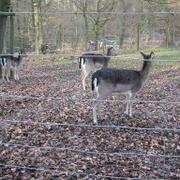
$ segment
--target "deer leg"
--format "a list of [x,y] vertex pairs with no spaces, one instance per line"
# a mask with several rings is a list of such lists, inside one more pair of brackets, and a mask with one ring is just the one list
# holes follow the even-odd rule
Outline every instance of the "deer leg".
[[10,68],[7,68],[6,73],[6,78],[7,82],[10,82],[9,78],[10,76]]
[[14,71],[15,73],[15,80],[17,80],[18,82],[19,78],[18,73],[18,69],[16,67]]
[[17,80],[17,73],[15,67],[14,70],[14,79]]
[[98,97],[95,102],[95,104],[93,108],[93,123],[96,124],[97,124],[97,112],[99,108],[99,106],[101,102],[102,99],[103,101],[103,98]]
[[19,82],[19,77],[18,72],[17,70],[17,79]]
[[83,75],[82,78],[82,82],[83,90],[85,91],[86,90],[86,86],[85,81],[87,76]]
[[129,116],[132,117],[132,108],[133,102],[130,102],[129,109]]
[[132,96],[132,93],[128,93],[126,97],[126,101],[127,101],[125,114],[129,115],[131,118],[132,114],[132,109],[131,111],[132,106],[132,102],[130,101]]
[[5,68],[3,66],[2,71],[2,81],[5,81]]
[[82,76],[81,74],[82,78],[82,82],[83,90],[86,90],[86,86],[85,82],[87,77],[89,73],[84,69],[82,71]]
[[128,97],[130,96],[126,95],[126,109],[125,114],[129,115],[128,114],[129,110],[129,98]]
[[11,73],[12,75],[14,80],[16,80],[16,72],[14,68],[11,69]]
[[99,106],[101,102],[101,101],[105,100],[110,93],[111,92],[108,92],[103,94],[97,93],[97,98],[95,102],[95,104],[93,108],[93,123],[96,124],[97,124],[97,112],[99,108]]
[[97,124],[97,109],[99,104],[97,103],[99,102],[95,102],[95,104],[93,108],[93,123],[96,124]]

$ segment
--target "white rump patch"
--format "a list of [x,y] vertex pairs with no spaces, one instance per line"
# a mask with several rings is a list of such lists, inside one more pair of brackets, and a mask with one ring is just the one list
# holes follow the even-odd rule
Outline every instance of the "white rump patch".
[[81,68],[82,66],[85,70],[86,64],[85,63],[85,59],[83,58],[81,58]]
[[97,79],[96,77],[93,82],[95,90],[97,94],[97,98],[99,95],[98,88]]
[[0,58],[0,63],[2,66],[6,66],[7,62],[7,58],[3,57]]

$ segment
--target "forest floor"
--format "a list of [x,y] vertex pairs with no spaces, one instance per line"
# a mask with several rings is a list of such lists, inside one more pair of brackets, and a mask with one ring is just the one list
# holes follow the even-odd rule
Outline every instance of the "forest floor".
[[[125,179],[129,178],[140,179],[180,179],[180,160],[179,156],[180,152],[180,105],[172,102],[180,102],[180,77],[179,64],[161,65],[156,65],[144,87],[138,93],[134,99],[150,102],[135,102],[133,106],[133,119],[124,114],[126,103],[119,100],[125,100],[124,95],[114,94],[107,102],[103,103],[98,114],[98,125],[103,127],[93,127],[92,114],[93,100],[96,96],[91,90],[89,77],[87,81],[88,86],[86,91],[82,91],[80,76],[80,71],[77,63],[68,63],[64,64],[52,62],[33,63],[28,61],[23,63],[20,73],[20,82],[0,83],[0,179],[53,179],[114,179]],[[90,125],[86,127],[68,126],[68,124],[85,125]],[[169,131],[161,131],[155,128],[169,128]],[[135,127],[135,129],[121,128],[122,126]],[[120,128],[112,128],[112,125],[118,126]],[[140,67],[143,62],[139,62]],[[111,64],[117,67],[117,64]],[[151,102],[152,101],[161,101],[159,102]]]

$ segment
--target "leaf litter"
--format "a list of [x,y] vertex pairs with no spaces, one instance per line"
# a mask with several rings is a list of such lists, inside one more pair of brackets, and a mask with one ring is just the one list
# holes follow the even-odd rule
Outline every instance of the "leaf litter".
[[[170,157],[152,156],[155,155],[165,155],[178,156],[180,153],[180,132],[154,131],[142,131],[126,129],[94,128],[59,126],[54,123],[73,124],[83,124],[92,125],[92,114],[93,100],[96,96],[91,90],[89,78],[87,83],[88,87],[86,91],[82,91],[80,76],[80,72],[77,64],[58,65],[53,63],[40,65],[32,65],[27,62],[20,73],[20,82],[4,83],[0,85],[1,93],[8,94],[15,97],[5,98],[1,97],[0,110],[0,164],[12,165],[10,167],[0,166],[0,178],[7,179],[95,179],[114,179],[111,177],[123,177],[121,179],[131,178],[144,179],[155,179],[159,178],[168,179],[180,179],[180,159],[175,157]],[[170,128],[179,129],[180,109],[179,104],[138,102],[133,104],[133,119],[124,114],[125,108],[125,102],[115,101],[109,101],[102,104],[98,115],[99,121],[99,125],[107,125],[128,126],[146,128]],[[179,101],[179,89],[180,85],[178,79],[180,76],[178,67],[170,66],[163,69],[157,66],[142,90],[136,95],[136,99],[146,100],[161,101],[165,100],[168,102]],[[115,93],[109,100],[125,100],[124,96]],[[83,152],[78,152],[63,150],[61,148],[69,148],[73,150],[83,150]],[[15,96],[21,97],[26,96],[27,98],[18,99]],[[16,167],[16,166],[29,167],[29,169]],[[27,123],[14,122],[16,121],[26,121]],[[123,153],[134,153],[130,156]],[[87,153],[85,152],[96,152],[97,154]],[[138,155],[140,154],[147,154],[150,156]]]

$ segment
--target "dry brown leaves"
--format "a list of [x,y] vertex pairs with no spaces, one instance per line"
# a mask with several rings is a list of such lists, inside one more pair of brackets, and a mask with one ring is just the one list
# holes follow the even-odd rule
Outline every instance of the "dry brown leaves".
[[[20,74],[21,80],[18,82],[5,83],[0,85],[1,93],[20,96],[40,97],[45,99],[31,99],[1,98],[0,109],[0,142],[5,143],[26,145],[26,147],[17,146],[8,146],[0,145],[0,164],[23,166],[39,169],[40,168],[48,171],[31,170],[14,167],[6,167],[0,166],[0,178],[7,179],[79,179],[112,179],[100,177],[102,176],[131,177],[139,179],[149,178],[180,179],[180,159],[174,158],[151,157],[134,155],[96,155],[65,151],[58,149],[66,147],[96,152],[107,152],[111,153],[126,152],[166,155],[180,155],[180,138],[179,133],[150,131],[141,131],[117,129],[101,129],[70,127],[62,127],[51,124],[47,125],[27,123],[17,123],[2,121],[9,120],[60,123],[92,124],[92,108],[93,102],[85,99],[91,99],[95,97],[90,88],[85,92],[82,91],[80,76],[77,64],[65,65],[46,64],[40,65],[32,65],[26,62]],[[102,106],[99,115],[99,125],[121,125],[137,127],[146,127],[179,128],[179,105],[154,103],[134,103],[134,118],[129,118],[123,113],[125,109],[125,103],[115,102],[105,102]],[[145,86],[136,96],[136,99],[162,101],[160,100],[174,101],[178,101],[179,91],[179,85],[178,80],[179,72],[176,67],[170,67],[165,69],[157,68],[148,81]],[[124,100],[124,96],[114,95],[112,99]],[[98,176],[89,175],[87,174],[94,174]]]

